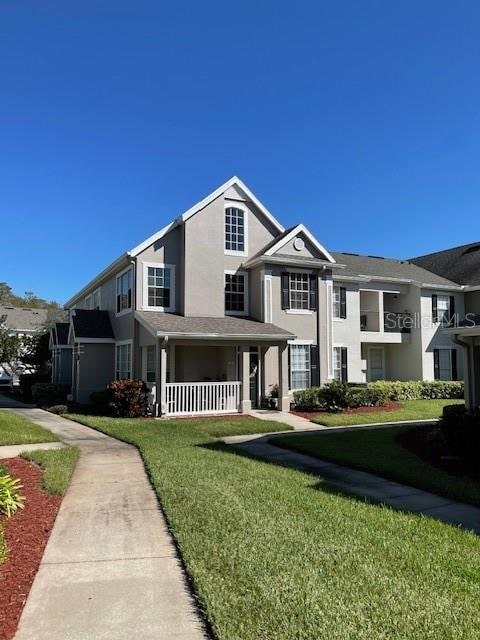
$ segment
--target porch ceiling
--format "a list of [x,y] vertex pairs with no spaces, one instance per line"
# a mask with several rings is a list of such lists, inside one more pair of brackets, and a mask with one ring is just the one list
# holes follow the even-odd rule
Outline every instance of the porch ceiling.
[[294,339],[295,335],[275,325],[261,322],[248,318],[228,316],[218,318],[212,317],[187,317],[169,313],[150,311],[136,311],[135,316],[144,327],[152,334],[158,337],[164,337],[198,339],[252,340],[259,341],[282,341]]

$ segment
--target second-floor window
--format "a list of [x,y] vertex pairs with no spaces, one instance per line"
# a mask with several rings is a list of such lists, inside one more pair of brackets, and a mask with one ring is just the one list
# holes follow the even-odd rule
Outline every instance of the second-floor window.
[[243,315],[247,314],[247,275],[244,273],[227,273],[225,275],[225,313],[233,315]]
[[170,265],[151,265],[147,264],[145,267],[145,280],[144,295],[146,299],[143,304],[149,308],[168,311],[173,310],[174,304],[174,267]]
[[347,316],[346,311],[346,287],[334,286],[333,289],[333,317],[336,319],[346,319]]
[[306,273],[289,273],[290,281],[290,309],[297,310],[309,310],[309,293],[310,289],[309,284],[309,275]]
[[132,269],[129,269],[117,277],[116,285],[117,289],[116,293],[117,295],[117,313],[128,310],[132,308]]
[[455,314],[455,300],[454,296],[444,295],[445,294],[438,295],[434,294],[432,297],[432,319],[434,323],[448,324],[453,322]]
[[100,308],[100,289],[96,289],[93,293],[87,296],[85,300],[85,308],[89,310],[99,310]]
[[246,249],[246,219],[245,212],[241,209],[234,207],[229,207],[225,209],[225,251],[228,253],[244,253]]

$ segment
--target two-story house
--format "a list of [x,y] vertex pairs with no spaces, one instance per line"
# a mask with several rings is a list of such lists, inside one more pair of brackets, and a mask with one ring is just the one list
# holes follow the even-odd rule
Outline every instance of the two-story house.
[[[141,378],[151,387],[155,414],[172,415],[243,412],[260,405],[261,398],[278,385],[278,407],[287,410],[293,391],[337,379],[360,383],[380,379],[454,379],[462,377],[462,359],[456,356],[461,347],[442,331],[442,319],[449,314],[464,314],[464,295],[460,284],[412,262],[329,252],[302,224],[286,230],[240,179],[234,177],[138,246],[123,254],[65,304],[71,313],[66,341],[72,348],[72,396],[79,402],[89,402],[90,394],[117,378]],[[61,377],[54,367],[54,379]]]

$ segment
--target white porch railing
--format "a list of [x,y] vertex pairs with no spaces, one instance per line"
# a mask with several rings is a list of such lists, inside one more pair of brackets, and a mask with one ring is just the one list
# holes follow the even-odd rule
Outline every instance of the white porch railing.
[[191,415],[200,415],[222,413],[235,413],[239,410],[241,382],[237,381],[229,382],[198,382],[166,383],[166,403],[168,416]]

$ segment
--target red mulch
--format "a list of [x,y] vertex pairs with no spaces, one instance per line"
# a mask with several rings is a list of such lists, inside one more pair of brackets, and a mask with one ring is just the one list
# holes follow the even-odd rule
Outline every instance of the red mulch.
[[[338,413],[343,414],[349,414],[368,413],[372,413],[380,411],[394,411],[401,408],[401,403],[393,401],[389,401],[386,405],[382,406],[366,407],[361,407],[345,410]],[[311,419],[317,416],[320,416],[326,412],[322,411],[306,411],[304,412],[295,410],[291,410],[290,413],[310,420]]]
[[35,465],[19,458],[0,460],[1,465],[14,477],[20,479],[23,486],[21,493],[26,498],[24,509],[20,510],[8,519],[4,516],[0,516],[0,521],[4,529],[7,549],[7,561],[0,565],[0,640],[10,640],[14,636],[21,613],[38,568],[61,502],[61,496],[49,494],[41,490],[38,485],[42,471]]

